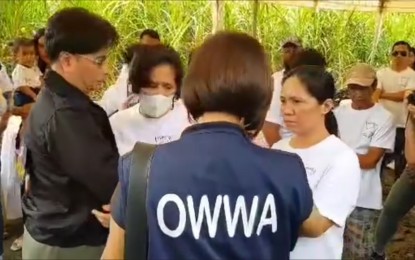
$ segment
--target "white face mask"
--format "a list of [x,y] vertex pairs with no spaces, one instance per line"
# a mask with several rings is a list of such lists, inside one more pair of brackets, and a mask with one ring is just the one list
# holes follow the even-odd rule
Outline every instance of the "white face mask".
[[153,118],[159,118],[166,114],[167,112],[173,108],[173,101],[174,95],[170,96],[158,95],[147,95],[141,94],[139,98],[139,111],[142,115]]

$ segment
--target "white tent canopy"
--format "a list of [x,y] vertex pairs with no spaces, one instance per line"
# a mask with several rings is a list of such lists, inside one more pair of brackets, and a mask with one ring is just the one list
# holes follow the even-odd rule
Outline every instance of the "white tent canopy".
[[306,7],[322,9],[347,10],[365,11],[376,12],[381,12],[385,11],[390,12],[401,12],[410,13],[415,12],[415,1],[411,0],[307,0],[264,0],[263,2],[274,3],[283,5],[287,6]]

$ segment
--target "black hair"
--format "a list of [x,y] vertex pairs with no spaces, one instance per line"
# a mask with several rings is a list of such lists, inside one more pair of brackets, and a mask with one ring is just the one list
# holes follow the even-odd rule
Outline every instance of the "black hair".
[[35,50],[38,57],[37,64],[38,67],[43,74],[46,72],[46,67],[47,69],[48,65],[39,55],[38,47],[39,45],[39,39],[45,36],[45,28],[39,28],[35,33],[33,37],[34,44],[35,46]]
[[297,55],[295,61],[293,65],[293,68],[301,66],[308,65],[320,66],[324,68],[328,65],[325,58],[323,54],[317,50],[312,48],[308,48],[301,50]]
[[[292,70],[283,78],[283,84],[288,78],[295,77],[304,85],[308,93],[312,96],[321,104],[328,99],[334,99],[336,92],[335,81],[332,75],[320,66],[304,65],[306,66],[300,66]],[[329,111],[325,116],[325,124],[326,128],[329,133],[338,136],[338,124],[333,111]]]
[[83,8],[74,7],[72,8],[66,8],[59,11],[49,18],[47,25],[45,36],[46,46],[46,50],[51,61],[56,61],[61,52],[67,52],[73,54],[89,54],[97,52],[103,49],[113,47],[118,41],[118,33],[112,24],[100,16],[89,11]]
[[132,87],[132,91],[137,94],[140,93],[141,88],[149,87],[151,83],[151,73],[154,68],[160,65],[167,64],[173,67],[175,71],[175,81],[177,88],[175,96],[176,98],[180,98],[180,93],[184,71],[183,73],[183,67],[180,56],[173,48],[163,45],[152,46],[148,45],[140,45],[140,47],[134,51],[134,55],[129,67],[129,82]]
[[18,54],[17,53],[21,47],[26,47],[33,46],[34,48],[34,41],[31,39],[22,37],[20,38],[16,38],[13,43],[12,48],[14,54]]
[[145,36],[147,35],[148,36],[154,39],[160,40],[160,38],[159,34],[156,30],[150,29],[146,29],[142,31],[139,38],[141,39]]
[[392,52],[396,46],[402,45],[407,47],[408,51],[411,51],[411,45],[406,41],[398,41],[394,43],[392,47]]
[[125,64],[130,64],[133,58],[135,53],[141,49],[143,45],[139,43],[136,43],[129,45],[124,51],[122,54],[122,62]]

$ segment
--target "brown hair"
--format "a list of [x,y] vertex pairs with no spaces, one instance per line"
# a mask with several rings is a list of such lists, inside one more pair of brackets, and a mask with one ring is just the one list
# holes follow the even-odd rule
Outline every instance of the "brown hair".
[[181,97],[191,116],[196,120],[206,112],[222,112],[234,115],[244,120],[245,130],[255,136],[261,129],[272,98],[273,87],[269,63],[263,47],[256,39],[244,33],[230,32],[219,32],[209,38],[193,53],[188,72],[183,84]]
[[35,43],[33,39],[25,38],[21,37],[23,38],[16,38],[13,43],[12,46],[13,52],[15,55],[19,51],[21,47],[31,47],[31,46],[35,47]]

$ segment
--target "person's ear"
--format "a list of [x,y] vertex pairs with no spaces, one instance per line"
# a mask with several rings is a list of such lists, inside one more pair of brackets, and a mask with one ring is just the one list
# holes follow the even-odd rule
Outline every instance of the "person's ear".
[[328,100],[324,101],[322,105],[321,106],[323,115],[324,114],[326,114],[333,110],[333,109],[335,105],[334,100],[332,99],[326,99]]

